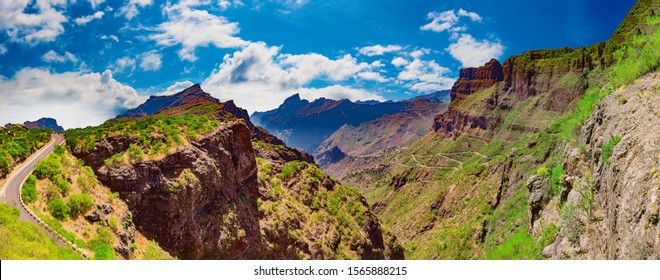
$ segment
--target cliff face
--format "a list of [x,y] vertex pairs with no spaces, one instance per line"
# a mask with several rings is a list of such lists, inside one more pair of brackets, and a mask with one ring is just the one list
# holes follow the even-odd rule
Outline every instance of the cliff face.
[[552,258],[625,259],[660,259],[660,175],[658,169],[660,165],[660,134],[656,128],[660,120],[660,73],[656,72],[645,76],[630,86],[617,91],[599,102],[596,110],[582,128],[578,138],[578,144],[583,148],[566,151],[563,166],[566,172],[564,196],[559,203],[579,206],[584,204],[585,213],[580,213],[575,220],[563,219],[556,219],[556,209],[547,206],[541,210],[540,219],[533,224],[537,227],[544,223],[554,222],[562,228],[556,241],[542,250],[545,256]]
[[[186,259],[242,259],[363,258],[368,259],[403,258],[403,252],[395,238],[382,229],[378,220],[371,212],[361,196],[325,175],[314,163],[309,155],[282,145],[281,141],[262,129],[251,124],[244,111],[230,104],[195,102],[183,106],[166,109],[151,117],[110,121],[99,128],[106,137],[97,139],[95,129],[69,132],[67,138],[74,154],[92,168],[98,175],[99,180],[126,201],[137,227],[147,238],[154,239],[170,254]],[[209,114],[209,118],[192,117],[197,114]],[[141,128],[141,131],[123,130],[127,128]]]
[[503,79],[502,65],[496,59],[492,59],[483,66],[476,68],[465,68],[460,70],[459,77],[452,87],[450,94],[451,101],[453,101],[460,95],[468,95],[490,87]]
[[[495,59],[478,68],[467,68],[462,70],[460,76],[451,91],[452,101],[447,112],[436,116],[432,129],[447,138],[455,139],[463,134],[484,139],[492,137],[503,124],[505,129],[510,130],[517,134],[521,132],[536,132],[550,124],[542,119],[541,114],[550,115],[547,119],[563,113],[572,108],[576,99],[592,84],[597,84],[605,78],[590,74],[594,68],[607,66],[608,61],[603,58],[605,43],[599,43],[587,48],[545,50],[529,51],[517,56],[513,56],[506,60],[502,67]],[[472,98],[467,104],[464,98],[478,93],[480,98]],[[519,118],[520,114],[529,115],[529,119]],[[524,108],[527,112],[518,112]],[[538,119],[531,115],[536,114]]]

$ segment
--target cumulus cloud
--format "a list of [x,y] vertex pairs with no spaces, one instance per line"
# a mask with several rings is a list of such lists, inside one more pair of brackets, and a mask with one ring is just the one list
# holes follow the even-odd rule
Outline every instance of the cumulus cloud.
[[203,88],[222,100],[234,99],[238,105],[243,107],[250,111],[261,111],[275,108],[287,97],[297,92],[309,99],[315,99],[320,97],[337,98],[347,98],[353,100],[383,100],[379,95],[363,90],[337,85],[321,88],[308,87],[313,80],[322,79],[330,81],[341,81],[359,76],[359,72],[368,72],[373,68],[370,64],[358,61],[349,54],[336,59],[331,59],[316,53],[298,55],[280,54],[280,47],[268,46],[264,43],[251,43],[245,48],[230,55],[225,55],[222,62],[203,83]]
[[153,4],[153,0],[128,0],[125,5],[120,8],[119,14],[124,16],[126,19],[130,20],[139,14],[139,12],[138,7],[143,8]]
[[126,70],[130,70],[131,73],[135,70],[136,60],[127,56],[119,59],[112,64],[111,67],[115,72],[122,72]]
[[162,60],[161,62],[162,57],[161,54],[160,54],[155,51],[150,51],[143,54],[140,65],[140,68],[145,71],[156,71],[160,69],[162,65]]
[[408,64],[410,62],[408,61],[402,57],[395,57],[391,62],[392,65],[398,67],[400,67]]
[[458,24],[460,17],[466,17],[474,21],[479,22],[482,20],[481,16],[476,13],[467,11],[463,9],[459,9],[457,14],[454,9],[441,12],[434,11],[427,14],[427,18],[430,22],[420,27],[420,30],[438,32],[449,30],[449,31],[456,32],[465,30],[465,27],[455,26]]
[[172,95],[182,91],[187,88],[193,85],[194,84],[190,81],[186,80],[187,81],[182,81],[176,82],[172,85],[168,87],[165,91],[155,94],[157,95]]
[[45,62],[54,63],[64,63],[69,61],[73,63],[77,63],[79,61],[77,57],[68,51],[63,54],[60,54],[54,51],[55,50],[50,50],[42,56],[42,60]]
[[463,67],[477,67],[482,65],[492,58],[498,59],[503,53],[504,47],[498,40],[492,41],[486,40],[488,39],[478,40],[468,34],[462,34],[456,41],[449,45],[446,49],[452,57],[461,62]]
[[134,108],[147,98],[139,96],[133,88],[122,84],[114,79],[110,70],[106,70],[102,73],[89,73],[75,72],[53,73],[45,69],[25,68],[16,73],[11,79],[0,76],[0,94],[4,97],[0,99],[0,122],[22,123],[27,120],[35,120],[42,117],[47,116],[56,118],[60,124],[66,128],[82,127],[92,125],[97,125],[108,119],[113,118],[125,109]]
[[430,60],[424,60],[419,57],[410,55],[414,58],[411,62],[407,62],[402,58],[397,64],[401,66],[405,65],[404,69],[398,74],[397,79],[407,83],[409,89],[422,93],[452,88],[451,87],[456,80],[445,76],[450,73],[450,69],[440,66],[437,62]]
[[358,76],[359,77],[365,80],[370,80],[379,82],[384,83],[389,81],[387,78],[383,77],[380,73],[376,72],[361,72],[357,74]]
[[63,13],[63,8],[67,6],[67,1],[36,1],[36,2],[24,0],[4,0],[0,2],[0,29],[6,33],[10,41],[32,45],[44,42],[51,42],[64,32],[64,28],[63,23],[67,22],[67,18]]
[[249,42],[235,36],[239,32],[238,23],[234,22],[230,22],[224,17],[211,14],[204,10],[199,10],[191,8],[195,3],[191,3],[184,2],[176,5],[168,6],[164,7],[168,20],[155,27],[156,34],[149,36],[150,39],[155,41],[158,45],[167,46],[181,45],[181,49],[178,53],[179,57],[184,60],[193,61],[197,59],[194,52],[197,47],[213,45],[219,48],[236,48],[246,46]]
[[218,6],[219,6],[221,10],[225,10],[231,7],[242,6],[245,4],[241,1],[237,0],[232,1],[226,0],[219,0],[218,2]]
[[102,18],[104,16],[104,12],[100,11],[98,11],[91,15],[85,16],[84,16],[77,18],[74,20],[77,25],[84,25],[92,21],[93,20]]
[[379,44],[377,44],[377,45],[364,47],[360,49],[359,48],[359,53],[363,55],[370,56],[377,56],[382,55],[386,53],[400,51],[404,47],[397,45],[391,45],[383,46]]
[[0,55],[2,55],[6,54],[8,50],[4,44],[0,44]]

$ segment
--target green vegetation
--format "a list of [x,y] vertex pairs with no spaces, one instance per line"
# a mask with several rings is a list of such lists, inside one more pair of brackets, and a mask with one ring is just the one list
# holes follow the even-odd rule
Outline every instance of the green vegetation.
[[65,220],[69,215],[70,209],[68,205],[60,198],[58,198],[48,203],[48,207],[47,207],[52,216],[61,221]]
[[536,240],[532,236],[528,235],[524,229],[517,230],[519,231],[488,254],[485,258],[492,260],[509,260],[532,259],[541,259],[540,251],[540,247]]
[[553,168],[551,178],[550,176],[551,182],[551,186],[553,193],[554,197],[555,196],[559,195],[564,185],[565,175],[565,171],[562,165],[558,164]]
[[94,203],[91,196],[87,194],[72,194],[66,203],[69,209],[69,215],[74,219],[78,217],[79,215],[84,214],[90,210],[91,210],[94,205]]
[[157,242],[151,240],[147,245],[145,252],[142,258],[144,260],[168,260],[172,259],[172,258],[167,252],[160,248],[160,247]]
[[579,213],[578,209],[575,205],[571,203],[566,203],[562,208],[560,212],[560,218],[562,223],[562,227],[565,235],[568,239],[570,241],[577,244],[579,242],[579,238],[584,231],[585,225],[579,217]]
[[543,248],[555,242],[556,239],[560,230],[560,229],[556,224],[552,223],[551,224],[543,228],[543,230],[540,238],[539,241],[540,248]]
[[21,196],[24,202],[24,203],[28,204],[32,203],[36,201],[38,196],[37,193],[36,186],[37,178],[32,174],[30,174],[27,178],[21,190]]
[[70,248],[59,248],[53,241],[49,239],[43,229],[31,223],[19,220],[20,213],[18,208],[12,208],[4,204],[0,204],[0,244],[0,259],[5,260],[12,260],[33,259],[44,260],[48,259],[71,260],[83,259],[83,258]]
[[99,141],[112,137],[122,137],[129,138],[132,143],[125,152],[118,153],[106,160],[105,165],[111,167],[126,161],[137,161],[156,157],[165,153],[189,140],[194,140],[199,136],[210,132],[219,125],[220,121],[201,115],[186,114],[173,116],[167,115],[157,115],[146,118],[124,118],[117,120],[109,120],[99,126],[67,130],[65,134],[68,147],[76,151],[86,151],[90,149]]
[[60,162],[60,158],[56,154],[52,154],[47,157],[39,161],[37,165],[35,166],[34,173],[38,179],[50,178],[52,181],[56,181],[56,176],[61,174],[63,169],[62,163]]
[[601,157],[605,162],[607,165],[611,164],[611,160],[610,159],[612,155],[614,147],[621,141],[621,136],[611,136],[606,144],[603,145],[601,149]]
[[44,129],[28,129],[21,126],[10,126],[0,130],[0,178],[4,178],[11,171],[12,167],[26,158],[42,146],[49,141],[51,131]]

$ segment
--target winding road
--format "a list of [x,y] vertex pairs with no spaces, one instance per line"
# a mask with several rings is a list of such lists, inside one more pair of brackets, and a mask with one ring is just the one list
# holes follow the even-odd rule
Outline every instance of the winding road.
[[[6,204],[19,208],[20,212],[20,220],[27,221],[37,225],[41,226],[28,212],[27,210],[23,208],[20,202],[20,188],[26,178],[33,170],[38,161],[48,156],[53,151],[55,146],[64,142],[64,136],[57,134],[51,134],[52,140],[32,155],[21,165],[15,171],[11,173],[4,187],[0,192],[0,195]],[[47,234],[52,237],[50,231],[46,230]]]

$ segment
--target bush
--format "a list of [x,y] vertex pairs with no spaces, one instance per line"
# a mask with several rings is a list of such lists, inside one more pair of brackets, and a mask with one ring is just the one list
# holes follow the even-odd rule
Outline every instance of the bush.
[[51,214],[52,216],[61,221],[65,220],[68,216],[70,210],[66,203],[60,198],[58,198],[48,203],[48,210]]
[[62,155],[65,153],[65,149],[64,147],[60,145],[56,145],[54,149],[54,153],[61,156]]
[[543,229],[539,242],[539,243],[542,249],[543,248],[555,242],[555,241],[560,229],[558,226],[553,223],[550,224]]
[[144,154],[142,149],[139,145],[135,144],[130,144],[128,151],[129,158],[133,160],[137,160],[139,161],[143,159]]
[[541,167],[539,167],[536,172],[537,175],[546,176],[547,176],[551,173],[549,173],[549,169],[547,167],[543,166]]
[[281,178],[286,180],[287,179],[295,173],[299,171],[300,170],[299,163],[298,161],[292,161],[287,163],[281,168],[280,174]]
[[92,197],[87,194],[74,194],[67,200],[67,205],[70,209],[69,213],[72,218],[77,218],[81,214],[83,214],[91,210],[94,205]]
[[553,168],[551,176],[551,186],[553,193],[554,197],[560,194],[561,189],[564,185],[565,175],[565,171],[562,165],[558,164]]
[[30,174],[27,178],[25,182],[21,191],[21,196],[25,204],[34,203],[37,199],[36,181],[36,177],[34,175]]
[[610,159],[612,155],[614,147],[619,143],[622,137],[620,136],[611,136],[607,143],[602,146],[601,151],[601,157],[605,162],[607,165],[611,164],[611,160]]
[[64,179],[59,175],[58,174],[54,180],[55,185],[58,187],[62,196],[65,197],[68,195],[70,188],[71,190],[71,185],[68,181]]
[[562,222],[562,228],[564,229],[564,233],[570,242],[577,244],[579,240],[580,235],[584,232],[584,223],[580,220],[579,215],[578,209],[575,205],[571,203],[566,203],[562,208],[560,212],[560,218]]
[[34,173],[38,179],[50,178],[53,179],[57,175],[62,174],[63,167],[57,156],[51,154],[51,155],[43,159],[35,166]]

